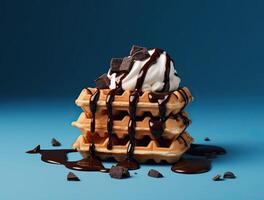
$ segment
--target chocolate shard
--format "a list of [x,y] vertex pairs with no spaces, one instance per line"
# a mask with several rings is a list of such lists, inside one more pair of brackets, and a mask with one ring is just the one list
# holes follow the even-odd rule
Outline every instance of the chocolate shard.
[[125,72],[129,72],[134,62],[133,61],[133,57],[125,57],[122,62],[120,66],[119,71]]
[[110,72],[112,73],[116,73],[120,71],[120,67],[123,60],[123,58],[112,58],[110,64],[110,68],[111,68]]
[[159,171],[152,169],[150,171],[149,169],[148,176],[156,178],[162,178],[163,176]]
[[222,176],[218,174],[218,175],[215,176],[211,179],[214,181],[219,181],[224,180],[220,177]]
[[52,146],[61,146],[61,143],[57,140],[54,138],[52,138],[51,142]]
[[205,141],[210,141],[210,138],[209,137],[205,137],[204,140]]
[[32,154],[39,153],[41,148],[40,149],[40,145],[38,145],[33,149],[26,152],[27,153]]
[[133,45],[130,51],[130,56],[131,56],[137,52],[138,51],[142,50],[143,49],[147,49],[145,47],[137,46],[138,45]]
[[70,172],[69,172],[67,176],[67,180],[70,181],[80,181],[80,180],[74,173]]
[[229,171],[227,172],[225,172],[223,177],[225,178],[229,178],[232,179],[236,178],[235,174],[233,172]]
[[95,80],[96,86],[97,88],[101,89],[105,89],[109,88],[110,82],[110,80],[107,76],[107,74],[104,74],[102,75],[98,78]]
[[149,54],[147,49],[145,48],[141,50],[134,53],[132,56],[134,59],[135,60],[140,60],[141,61],[146,59],[150,57],[150,54]]
[[112,166],[109,172],[109,173],[111,177],[111,178],[120,179],[126,178],[130,177],[130,173],[129,173],[128,169],[120,166]]

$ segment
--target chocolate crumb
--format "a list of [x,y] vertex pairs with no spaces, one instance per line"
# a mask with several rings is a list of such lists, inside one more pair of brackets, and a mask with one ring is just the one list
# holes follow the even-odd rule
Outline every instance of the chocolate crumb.
[[147,49],[145,47],[137,46],[138,45],[133,45],[130,51],[130,56],[131,56],[137,52],[143,49]]
[[110,174],[111,178],[120,179],[126,178],[130,177],[130,174],[127,168],[122,167],[118,166],[112,166],[109,172],[109,176]]
[[129,72],[133,64],[133,58],[131,57],[125,57],[122,62],[120,66],[119,71],[125,72]]
[[120,67],[123,60],[123,58],[112,58],[110,63],[111,73],[115,73],[120,71]]
[[228,171],[226,172],[225,172],[223,177],[226,178],[232,179],[236,178],[235,174],[233,172],[229,171]]
[[67,176],[67,180],[70,181],[80,181],[80,180],[74,173],[70,172],[69,172]]
[[61,143],[57,140],[54,138],[52,138],[51,142],[52,146],[61,146]]
[[205,137],[204,140],[205,141],[210,141],[210,138],[209,137]]
[[30,154],[39,153],[40,149],[41,149],[40,145],[38,145],[33,149],[25,152]]
[[135,172],[133,173],[136,175],[139,173]]
[[224,180],[220,177],[222,176],[218,174],[218,175],[215,176],[211,179],[214,181],[219,181]]
[[156,178],[162,178],[163,176],[159,171],[152,169],[150,171],[149,169],[148,176]]
[[98,78],[95,80],[96,86],[97,88],[101,89],[105,89],[109,88],[110,82],[110,80],[107,76],[107,74],[104,74],[102,75]]

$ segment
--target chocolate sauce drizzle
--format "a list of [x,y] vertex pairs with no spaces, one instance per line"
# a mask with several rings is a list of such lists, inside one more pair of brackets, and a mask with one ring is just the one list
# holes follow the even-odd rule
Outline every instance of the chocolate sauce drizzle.
[[108,95],[106,100],[106,104],[108,117],[107,124],[107,128],[109,140],[107,145],[107,149],[111,150],[112,148],[112,136],[113,122],[112,105],[113,100],[114,102],[115,93],[116,95],[116,90],[114,89],[115,90],[111,90]]
[[91,120],[91,124],[90,129],[91,133],[94,133],[95,131],[95,115],[97,107],[97,103],[99,99],[100,95],[100,91],[98,88],[95,93],[90,97],[90,103],[89,105],[92,116]]
[[[90,128],[91,136],[91,143],[89,149],[89,153],[87,157],[79,161],[73,162],[66,162],[64,165],[68,168],[78,168],[79,170],[86,171],[98,171],[105,170],[105,169],[102,163],[98,157],[96,155],[95,145],[93,139],[93,137],[95,133],[95,115],[97,108],[97,103],[99,99],[100,95],[100,91],[97,87],[97,89],[95,93],[91,95],[90,100],[89,109],[90,107],[91,115],[92,115]],[[89,92],[91,93],[92,92],[88,89]]]
[[169,55],[167,53],[166,55],[166,62],[165,66],[164,81],[164,85],[162,91],[163,92],[169,91],[170,87],[170,76],[169,78],[170,74],[170,70],[171,66],[170,65],[171,59]]
[[157,119],[151,119],[149,120],[149,124],[150,130],[153,136],[158,139],[159,138],[161,137],[163,132],[164,132],[165,127],[166,115],[167,110],[166,108],[166,104],[170,98],[171,94],[171,93],[164,94],[160,93],[149,93],[148,97],[150,102],[158,103],[159,109],[159,118]]

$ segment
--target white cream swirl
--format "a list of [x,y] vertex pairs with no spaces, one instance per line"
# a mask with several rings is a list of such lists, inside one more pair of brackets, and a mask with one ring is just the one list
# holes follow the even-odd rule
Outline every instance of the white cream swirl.
[[[151,66],[147,72],[145,79],[142,86],[142,91],[147,91],[158,92],[162,90],[165,84],[164,80],[166,68],[166,60],[167,58],[165,50],[159,57],[157,60],[157,62],[152,65]],[[144,65],[148,62],[150,58],[148,58],[142,61],[137,61],[139,60],[134,61],[133,65],[130,71],[126,74],[124,78],[121,78],[124,74],[118,75],[115,73],[111,74],[109,69],[108,75],[107,75],[110,80],[110,84],[109,88],[114,90],[121,79],[122,81],[121,85],[123,90],[134,90],[135,88],[140,71]],[[175,91],[179,87],[180,79],[177,75],[177,73],[175,69],[172,61],[170,61],[169,87],[169,91]],[[150,55],[150,56],[154,53],[155,49],[152,49],[148,51]]]

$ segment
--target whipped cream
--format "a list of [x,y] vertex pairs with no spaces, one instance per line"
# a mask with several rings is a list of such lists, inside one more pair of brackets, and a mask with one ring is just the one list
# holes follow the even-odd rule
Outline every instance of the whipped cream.
[[[150,66],[145,77],[142,87],[142,91],[147,91],[158,92],[162,90],[165,84],[164,80],[166,68],[166,59],[168,58],[165,51],[163,51],[155,63]],[[123,90],[135,90],[135,87],[139,76],[140,71],[143,67],[149,60],[151,58],[148,58],[140,62],[139,60],[134,61],[133,65],[131,69],[128,73],[124,74],[110,73],[110,69],[107,75],[110,80],[110,84],[109,87],[110,89],[114,89],[116,88],[118,83],[121,81],[121,86]],[[174,91],[178,89],[180,81],[180,79],[177,75],[177,71],[175,70],[173,62],[170,60],[169,86],[169,91]],[[155,50],[156,49],[150,49],[152,50],[148,50],[148,51],[151,57]]]

